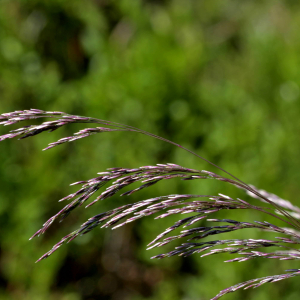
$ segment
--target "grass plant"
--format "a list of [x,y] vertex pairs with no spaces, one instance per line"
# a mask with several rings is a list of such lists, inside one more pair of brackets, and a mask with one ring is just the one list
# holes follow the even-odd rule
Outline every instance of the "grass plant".
[[[176,178],[183,180],[204,180],[209,179],[223,181],[236,187],[245,190],[248,195],[268,205],[258,206],[239,198],[234,199],[229,196],[221,194],[215,195],[174,194],[155,197],[134,203],[130,203],[96,215],[89,219],[76,230],[62,238],[53,248],[37,260],[40,261],[48,257],[59,248],[62,244],[67,243],[99,226],[117,228],[135,220],[155,214],[155,219],[165,218],[171,215],[189,215],[174,223],[171,227],[167,228],[152,241],[148,244],[148,249],[165,245],[175,240],[187,238],[188,239],[172,251],[154,256],[153,258],[160,259],[176,255],[185,257],[199,252],[202,257],[215,254],[228,253],[236,256],[225,262],[240,262],[258,258],[285,260],[295,260],[300,259],[300,251],[296,248],[300,243],[300,209],[288,201],[282,199],[277,196],[247,184],[225,170],[195,153],[176,143],[161,137],[134,127],[109,121],[88,117],[67,114],[63,112],[32,109],[27,110],[0,114],[0,124],[6,126],[25,121],[46,118],[52,119],[37,125],[29,125],[12,130],[7,134],[0,136],[0,141],[15,137],[22,139],[36,135],[46,131],[51,132],[63,126],[75,123],[94,124],[93,128],[84,128],[71,136],[62,138],[48,145],[45,150],[92,135],[105,132],[120,131],[128,131],[144,134],[174,145],[183,149],[214,166],[227,175],[223,176],[210,171],[186,168],[172,163],[138,167],[133,169],[125,168],[111,168],[99,173],[94,178],[77,182],[70,184],[81,186],[77,191],[59,200],[68,203],[56,214],[49,219],[31,238],[41,235],[58,219],[63,220],[76,208],[81,206],[90,207],[100,200],[110,198],[134,183],[139,182],[140,187],[123,192],[120,196],[128,196],[140,190],[151,186],[161,181]],[[208,218],[214,213],[225,210],[246,210],[259,211],[283,222],[286,227],[275,225],[265,221],[244,222],[228,219]],[[211,300],[215,300],[230,292],[243,288],[258,287],[267,282],[274,282],[300,275],[300,269],[290,269],[279,275],[273,275],[261,278],[257,278],[235,285],[223,290]],[[280,235],[273,239],[214,239],[214,236],[221,237],[224,233],[251,228],[275,233]],[[107,187],[95,199],[91,197],[106,185]],[[182,230],[177,235],[169,236],[171,232],[178,228]],[[206,240],[207,237],[213,237],[213,240]],[[272,248],[278,249],[270,252]]]

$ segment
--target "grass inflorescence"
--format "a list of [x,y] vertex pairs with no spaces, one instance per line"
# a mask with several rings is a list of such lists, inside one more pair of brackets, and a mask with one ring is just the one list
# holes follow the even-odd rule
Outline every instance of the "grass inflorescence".
[[[209,171],[186,168],[172,163],[138,167],[133,169],[125,168],[112,168],[100,173],[94,178],[77,182],[70,184],[82,186],[76,191],[58,201],[70,201],[56,214],[49,219],[30,239],[42,234],[58,219],[63,220],[76,208],[83,205],[90,207],[98,201],[107,199],[134,183],[140,183],[139,187],[123,193],[119,196],[126,196],[151,186],[161,181],[176,178],[183,180],[199,180],[210,179],[222,181],[245,190],[252,197],[271,205],[271,207],[257,206],[240,198],[235,199],[223,194],[211,195],[175,194],[156,197],[125,205],[94,216],[81,225],[78,229],[62,238],[53,248],[42,256],[38,261],[47,258],[63,244],[71,241],[80,235],[86,234],[97,226],[116,228],[141,218],[155,214],[155,219],[163,218],[173,215],[190,215],[179,220],[173,225],[166,229],[148,244],[148,249],[165,245],[175,240],[188,237],[188,240],[173,250],[153,257],[160,259],[176,255],[185,257],[199,252],[202,258],[208,255],[225,253],[236,254],[235,258],[229,260],[225,262],[240,262],[258,258],[285,260],[300,260],[300,251],[294,246],[300,244],[300,222],[300,209],[287,200],[282,199],[275,195],[248,185],[225,170],[186,148],[178,144],[156,135],[131,126],[94,118],[78,116],[55,111],[51,112],[34,109],[17,111],[0,115],[0,124],[5,126],[29,120],[44,118],[50,118],[52,121],[46,121],[38,125],[31,125],[12,130],[7,134],[0,136],[0,141],[10,138],[22,139],[39,134],[46,131],[51,132],[63,126],[74,123],[87,123],[96,125],[96,127],[83,129],[71,136],[62,138],[55,142],[49,144],[44,150],[98,133],[116,131],[129,131],[144,134],[172,144],[183,149],[214,166],[225,173],[227,177]],[[215,213],[227,209],[234,210],[255,210],[269,215],[284,222],[289,227],[280,227],[268,222],[241,222],[230,219],[208,218]],[[267,282],[274,282],[300,275],[300,269],[289,269],[283,274],[254,279],[235,285],[223,290],[211,300],[217,300],[224,295],[242,288],[258,287]],[[225,233],[250,228],[271,232],[282,235],[273,240],[261,239],[218,239],[210,241],[204,241],[207,236],[221,236]],[[107,187],[99,196],[91,200],[92,196],[106,185]],[[179,235],[165,237],[177,228],[181,230]],[[273,247],[280,249],[273,252],[260,250]],[[198,222],[207,220],[207,226],[197,226]]]

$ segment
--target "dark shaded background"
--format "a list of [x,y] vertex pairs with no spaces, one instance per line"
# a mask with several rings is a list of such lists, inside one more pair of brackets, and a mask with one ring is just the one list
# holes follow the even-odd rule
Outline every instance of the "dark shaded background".
[[[27,1],[1,0],[0,5],[0,113],[31,108],[64,111],[71,114],[91,116],[132,125],[176,141],[226,169],[245,181],[299,204],[300,134],[299,72],[300,50],[299,28],[300,22],[300,6],[298,1],[241,1],[147,0]],[[211,298],[223,288],[252,278],[281,273],[286,269],[299,267],[295,263],[259,259],[247,262],[224,264],[223,260],[233,257],[227,255],[183,258],[174,257],[162,260],[150,260],[151,256],[172,249],[177,243],[161,249],[146,251],[146,246],[160,231],[179,218],[153,221],[153,216],[114,231],[97,229],[63,247],[48,259],[37,264],[33,263],[64,236],[91,216],[125,203],[173,193],[226,194],[247,198],[242,192],[212,181],[198,182],[167,181],[128,197],[114,197],[85,210],[82,206],[62,223],[55,223],[45,235],[30,242],[28,238],[51,216],[61,209],[63,204],[56,201],[76,190],[69,183],[90,178],[110,167],[132,167],[171,162],[194,168],[216,170],[188,153],[174,147],[141,135],[130,133],[105,133],[61,146],[45,152],[39,151],[49,143],[75,132],[81,126],[71,126],[22,141],[6,140],[0,146],[0,299],[118,300],[141,299],[164,300],[202,300]],[[300,298],[299,277],[274,284],[268,284],[258,289],[228,295],[223,299],[291,300]],[[265,216],[251,211],[222,216],[245,221],[266,220]],[[226,238],[263,238],[271,235],[251,230],[229,234]],[[6,133],[10,129],[1,127],[0,134]]]

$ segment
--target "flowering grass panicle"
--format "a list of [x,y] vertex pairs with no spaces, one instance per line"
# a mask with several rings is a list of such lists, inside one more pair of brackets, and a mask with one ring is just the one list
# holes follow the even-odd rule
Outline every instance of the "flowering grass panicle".
[[[51,132],[63,126],[74,123],[101,124],[101,127],[85,128],[71,136],[62,138],[55,142],[49,144],[44,150],[94,134],[113,131],[130,131],[144,134],[174,145],[183,149],[214,166],[225,173],[227,177],[209,171],[186,168],[175,164],[158,164],[154,166],[143,166],[135,169],[121,168],[111,168],[104,172],[98,173],[98,177],[70,184],[82,186],[75,192],[58,201],[70,201],[56,214],[49,219],[30,239],[44,233],[58,217],[62,221],[76,208],[85,203],[85,207],[89,207],[97,202],[111,197],[123,189],[134,183],[139,182],[139,187],[123,193],[119,196],[130,195],[140,190],[151,186],[160,181],[176,178],[183,180],[199,180],[210,179],[222,181],[245,190],[248,195],[271,205],[272,209],[261,206],[256,206],[247,201],[238,198],[234,199],[223,194],[211,195],[175,194],[156,197],[125,205],[94,216],[81,225],[78,229],[65,236],[49,251],[42,256],[38,261],[47,258],[60,247],[63,243],[71,241],[80,235],[86,234],[97,226],[117,228],[140,218],[156,214],[155,219],[164,218],[174,214],[178,215],[189,214],[189,216],[179,220],[173,225],[165,230],[149,243],[148,249],[165,245],[175,240],[188,237],[188,240],[169,252],[152,257],[160,259],[176,255],[185,257],[199,252],[202,257],[209,255],[225,253],[236,254],[235,258],[229,260],[225,262],[240,262],[258,258],[263,258],[285,260],[300,260],[300,251],[294,246],[300,244],[300,222],[300,209],[288,201],[280,198],[263,190],[258,190],[253,186],[245,183],[228,172],[204,158],[180,145],[158,136],[134,127],[104,120],[67,114],[63,112],[52,112],[35,109],[17,111],[0,115],[0,124],[5,126],[24,121],[42,118],[49,118],[53,120],[44,122],[39,125],[31,125],[12,130],[7,134],[0,136],[0,141],[10,138],[16,138],[23,139],[47,131]],[[209,218],[211,214],[228,209],[234,210],[247,209],[259,211],[285,222],[288,227],[279,227],[268,222],[240,222],[236,220]],[[272,240],[262,239],[218,239],[210,241],[205,241],[206,237],[249,228],[253,228],[283,235]],[[283,274],[254,279],[235,285],[223,290],[211,300],[217,300],[224,295],[242,288],[258,287],[267,282],[274,282],[300,275],[300,269],[289,269]],[[108,187],[93,200],[86,204],[96,192],[104,186]],[[170,233],[178,228],[182,228],[179,235],[165,237]],[[197,221],[206,220],[209,225],[197,227]],[[264,252],[263,249],[273,247],[281,249],[273,252]]]

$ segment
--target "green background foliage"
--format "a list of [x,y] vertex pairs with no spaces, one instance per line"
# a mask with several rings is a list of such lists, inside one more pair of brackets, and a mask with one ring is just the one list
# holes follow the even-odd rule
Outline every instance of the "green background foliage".
[[[32,108],[63,111],[68,113],[96,117],[135,126],[172,140],[198,153],[247,182],[274,193],[299,205],[300,154],[299,53],[300,4],[296,1],[270,1],[120,0],[116,1],[44,0],[1,0],[0,8],[0,113]],[[172,224],[178,217],[153,221],[153,216],[113,231],[98,228],[62,247],[48,259],[37,264],[33,263],[64,236],[91,216],[126,203],[174,193],[223,194],[250,199],[243,192],[214,181],[183,182],[178,180],[166,181],[128,197],[121,198],[117,195],[88,209],[78,208],[63,223],[55,223],[45,235],[29,242],[28,238],[50,217],[63,207],[57,200],[76,190],[70,183],[91,178],[108,167],[133,167],[171,162],[190,168],[216,170],[204,162],[177,148],[142,135],[131,133],[105,133],[60,146],[45,152],[39,151],[49,143],[71,134],[82,126],[72,125],[51,133],[20,141],[6,140],[0,144],[0,299],[29,299],[90,300],[95,299],[132,300],[180,300],[209,299],[226,287],[252,278],[283,273],[285,269],[298,267],[295,263],[261,259],[240,263],[222,263],[233,257],[224,255],[201,258],[198,254],[188,258],[173,257],[161,260],[151,260],[150,256],[165,252],[179,244],[146,251],[146,245],[164,228]],[[275,284],[268,284],[258,289],[226,295],[224,299],[299,299],[299,278],[294,278]],[[253,211],[219,214],[242,221],[270,220],[265,216]],[[216,238],[269,238],[274,236],[252,230],[245,230]],[[0,127],[0,134],[6,133],[10,127]]]

